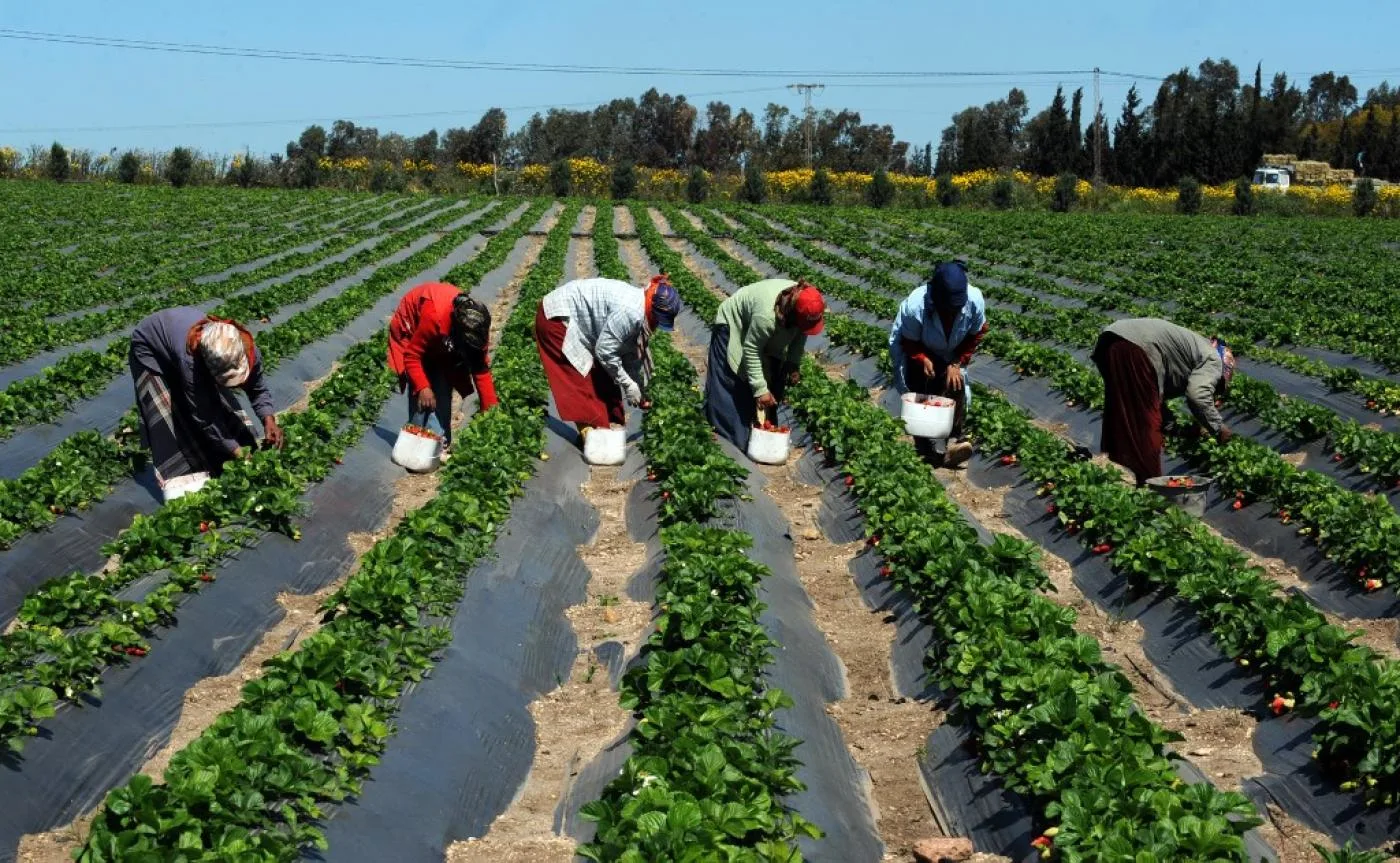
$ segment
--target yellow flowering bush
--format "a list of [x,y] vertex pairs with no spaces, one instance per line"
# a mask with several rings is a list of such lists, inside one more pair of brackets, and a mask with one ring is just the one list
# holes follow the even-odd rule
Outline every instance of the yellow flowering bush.
[[0,176],[12,176],[17,173],[21,159],[21,155],[19,151],[11,147],[0,147]]

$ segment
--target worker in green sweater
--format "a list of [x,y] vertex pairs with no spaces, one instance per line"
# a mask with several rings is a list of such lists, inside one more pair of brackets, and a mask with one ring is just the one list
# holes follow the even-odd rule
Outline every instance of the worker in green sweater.
[[824,325],[825,302],[819,290],[810,284],[782,279],[766,279],[741,288],[720,305],[714,323],[708,357],[705,410],[712,427],[741,450],[746,451],[753,426],[776,420],[776,409],[787,387],[800,382],[799,366],[808,335],[820,334]]

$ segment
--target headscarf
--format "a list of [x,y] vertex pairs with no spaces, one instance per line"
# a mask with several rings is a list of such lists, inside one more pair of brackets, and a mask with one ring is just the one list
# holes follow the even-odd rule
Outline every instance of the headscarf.
[[222,388],[240,388],[249,378],[255,349],[252,336],[248,331],[230,320],[208,317],[192,327],[187,339],[187,350],[198,355]]
[[652,277],[648,286],[645,290],[646,304],[646,313],[649,320],[655,320],[657,328],[666,331],[673,331],[675,320],[681,308],[681,301],[678,293],[671,284],[667,274],[663,273]]
[[1224,388],[1228,389],[1236,369],[1236,359],[1228,343],[1216,336],[1212,342],[1222,362],[1223,368],[1221,383]]
[[463,292],[454,297],[447,340],[447,350],[457,363],[466,368],[475,370],[483,364],[489,339],[492,318],[489,309],[481,302]]

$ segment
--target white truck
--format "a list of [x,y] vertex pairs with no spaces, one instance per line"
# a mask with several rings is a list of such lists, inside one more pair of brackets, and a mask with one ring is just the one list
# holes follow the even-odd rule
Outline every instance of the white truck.
[[1266,191],[1287,192],[1292,182],[1292,173],[1289,168],[1276,166],[1258,167],[1254,173],[1252,184],[1256,187]]

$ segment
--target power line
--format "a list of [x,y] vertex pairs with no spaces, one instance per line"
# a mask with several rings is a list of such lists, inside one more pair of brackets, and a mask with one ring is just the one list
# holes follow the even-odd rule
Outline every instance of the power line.
[[[313,123],[332,122],[338,119],[350,119],[356,122],[452,116],[473,116],[483,114],[489,108],[464,108],[432,111],[378,114],[361,114],[353,112],[299,119],[224,121],[203,121],[183,123],[145,124],[113,126],[95,126],[0,128],[0,134],[28,134],[41,133],[158,131],[207,128],[308,125]],[[577,102],[511,106],[500,107],[504,111],[535,111],[539,110],[592,107],[607,103],[607,99],[595,99]],[[780,85],[751,88],[712,91],[690,94],[696,98],[781,91]]]
[[[410,57],[243,47],[59,33],[0,27],[0,38],[23,41],[168,53],[239,58],[466,71],[487,71],[577,74],[725,77],[756,77],[785,78],[813,76],[842,79],[999,78],[1087,75],[1093,70],[919,71],[862,71],[642,66],[638,67]],[[1104,76],[1156,80],[1163,76],[1104,71]]]

